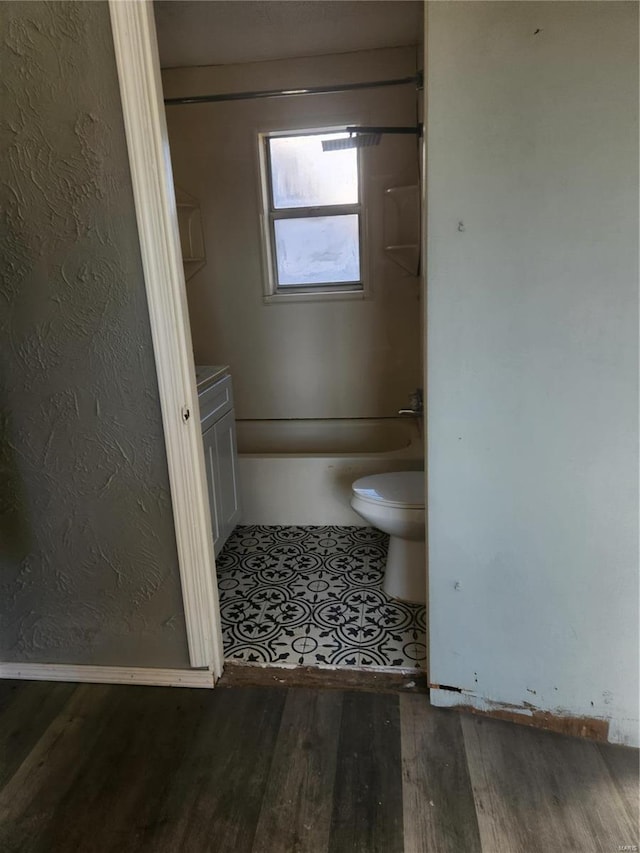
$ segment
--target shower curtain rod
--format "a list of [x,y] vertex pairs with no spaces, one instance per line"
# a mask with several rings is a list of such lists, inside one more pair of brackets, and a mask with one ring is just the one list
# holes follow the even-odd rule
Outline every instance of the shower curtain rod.
[[422,87],[423,76],[421,72],[413,76],[402,78],[328,86],[312,87],[296,89],[267,90],[217,94],[187,97],[165,98],[164,102],[166,106],[221,102],[229,101],[318,94],[331,94],[350,91],[409,84],[414,83],[418,89]]

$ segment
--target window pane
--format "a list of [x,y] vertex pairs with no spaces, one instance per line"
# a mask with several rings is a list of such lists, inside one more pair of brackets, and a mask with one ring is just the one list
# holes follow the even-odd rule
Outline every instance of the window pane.
[[349,137],[345,132],[289,137],[270,137],[271,172],[273,201],[275,209],[336,204],[356,204],[358,200],[357,152],[356,148],[327,152],[322,151],[322,140]]
[[358,214],[274,220],[278,286],[305,285],[348,282],[358,282],[360,278]]

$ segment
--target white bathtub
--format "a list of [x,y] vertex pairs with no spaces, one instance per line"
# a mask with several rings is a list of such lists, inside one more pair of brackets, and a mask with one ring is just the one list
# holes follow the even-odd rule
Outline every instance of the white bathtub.
[[242,503],[242,524],[281,525],[353,525],[364,526],[365,522],[350,507],[351,483],[363,475],[399,470],[418,470],[423,468],[424,452],[420,419],[407,417],[382,419],[298,420],[272,420],[238,421],[237,426],[240,495]]

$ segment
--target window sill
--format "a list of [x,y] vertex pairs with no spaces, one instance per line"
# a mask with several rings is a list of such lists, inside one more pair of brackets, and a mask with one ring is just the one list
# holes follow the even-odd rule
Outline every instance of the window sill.
[[302,303],[336,301],[348,301],[357,300],[362,301],[370,298],[370,293],[365,289],[359,289],[357,290],[331,291],[332,290],[322,291],[316,290],[308,292],[302,292],[298,291],[289,293],[281,291],[263,296],[263,303],[268,304],[286,303],[295,302]]

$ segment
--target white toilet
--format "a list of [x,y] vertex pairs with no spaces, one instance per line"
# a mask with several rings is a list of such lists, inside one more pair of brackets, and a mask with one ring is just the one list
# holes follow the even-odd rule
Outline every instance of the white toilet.
[[390,535],[389,547],[383,589],[391,597],[414,603],[426,603],[426,593],[425,498],[425,476],[423,471],[405,471],[366,476],[355,481],[352,486],[351,507],[367,522]]

